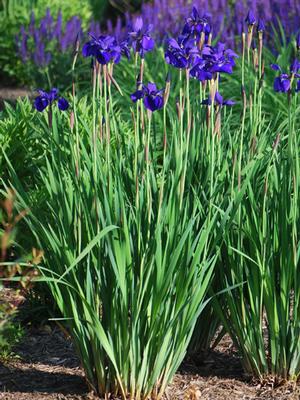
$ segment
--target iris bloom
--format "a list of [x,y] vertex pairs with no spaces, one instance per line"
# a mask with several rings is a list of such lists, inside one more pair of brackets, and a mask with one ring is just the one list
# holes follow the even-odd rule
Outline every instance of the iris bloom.
[[274,83],[274,90],[277,92],[288,92],[290,89],[291,85],[290,76],[287,74],[280,74],[279,76],[275,78]]
[[295,74],[293,75],[297,74],[300,68],[300,63],[296,58],[292,63],[290,67],[290,70],[291,74]]
[[153,38],[151,38],[150,33],[152,29],[152,24],[147,27],[144,26],[143,19],[140,17],[138,17],[133,24],[132,31],[128,33],[130,41],[130,42],[135,52],[135,53],[139,53],[143,58],[145,54],[153,49],[155,45]]
[[276,71],[280,71],[280,75],[274,79],[274,83],[273,87],[276,92],[281,92],[285,93],[289,91],[291,88],[292,79],[293,77],[300,78],[300,74],[298,74],[298,72],[300,68],[300,63],[298,60],[294,60],[290,67],[290,70],[291,74],[282,73],[281,67],[277,64],[271,64],[271,68]]
[[[220,93],[217,91],[216,91],[214,100],[214,104],[220,106],[231,106],[235,104],[235,102],[231,100],[224,100]],[[211,105],[212,103],[211,98],[209,95],[208,99],[203,100],[201,104],[206,105]]]
[[164,103],[163,96],[164,89],[158,90],[155,83],[150,82],[146,85],[143,85],[142,89],[135,92],[130,96],[132,101],[136,102],[141,99],[143,99],[143,101],[145,108],[153,112],[162,108],[163,108]]
[[82,51],[83,57],[92,57],[96,58],[99,63],[105,65],[112,61],[115,63],[119,62],[121,58],[121,47],[117,43],[116,39],[112,36],[106,35],[108,36],[100,35],[98,38],[91,34],[90,33],[91,40],[84,45]]
[[193,7],[192,13],[190,17],[186,19],[186,23],[183,29],[183,34],[185,35],[189,35],[195,38],[199,38],[202,32],[206,33],[204,34],[209,34],[211,30],[208,19],[209,15],[205,13],[201,18],[198,11],[196,7]]
[[245,22],[246,22],[248,26],[252,26],[256,23],[256,19],[254,14],[252,10],[249,10],[249,11],[245,20]]
[[209,65],[207,65],[207,62],[203,59],[198,59],[197,61],[190,71],[190,75],[200,81],[211,80],[213,75],[209,70]]
[[52,89],[51,89],[49,93],[41,89],[37,90],[39,94],[39,96],[35,99],[34,103],[34,107],[35,107],[37,111],[41,112],[49,106],[50,106],[55,102],[57,101],[58,107],[60,110],[64,111],[68,109],[69,105],[68,101],[64,98],[58,96],[58,89],[54,88]]
[[121,50],[121,54],[125,56],[129,61],[130,58],[130,45],[128,41],[129,40],[125,40],[120,43]]
[[258,20],[257,28],[257,32],[264,32],[265,30],[265,25],[263,20],[261,19]]
[[189,68],[193,66],[199,59],[200,61],[200,56],[198,48],[194,44],[193,39],[188,40],[187,38],[182,36],[183,37],[179,37],[178,41],[172,38],[168,39],[167,44],[167,49],[165,53],[165,59],[167,63],[177,68]]
[[207,63],[206,70],[212,73],[222,72],[232,74],[235,63],[235,59],[239,56],[230,49],[225,49],[225,44],[220,42],[214,47],[207,45],[205,45],[202,51],[202,57]]

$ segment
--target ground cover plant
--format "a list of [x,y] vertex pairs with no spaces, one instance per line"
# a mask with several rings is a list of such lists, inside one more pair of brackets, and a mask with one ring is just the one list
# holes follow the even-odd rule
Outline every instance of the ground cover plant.
[[[25,216],[28,227],[45,256],[39,267],[40,281],[46,282],[61,313],[60,320],[71,336],[91,389],[100,396],[139,399],[160,398],[188,350],[192,354],[208,346],[220,326],[230,334],[242,357],[245,370],[258,379],[297,380],[300,373],[299,311],[299,194],[298,92],[300,88],[299,35],[279,44],[282,50],[279,56],[264,47],[265,25],[251,10],[244,16],[246,28],[240,35],[241,51],[236,52],[213,36],[208,20],[195,7],[185,20],[179,37],[168,37],[163,48],[156,47],[151,28],[140,18],[135,19],[124,41],[109,35],[91,35],[83,45],[77,37],[71,69],[71,91],[62,93],[55,87],[39,89],[28,121],[21,120],[33,137],[40,138],[44,151],[34,167],[34,178],[28,183],[21,177],[7,150],[3,154],[7,171],[2,177],[2,186],[15,188],[19,210],[30,208],[30,213]],[[76,68],[80,58],[92,67],[85,70],[92,84],[88,92],[82,91],[76,80]],[[11,115],[2,121],[2,127],[14,120]],[[25,101],[18,105],[20,113],[29,103]]]

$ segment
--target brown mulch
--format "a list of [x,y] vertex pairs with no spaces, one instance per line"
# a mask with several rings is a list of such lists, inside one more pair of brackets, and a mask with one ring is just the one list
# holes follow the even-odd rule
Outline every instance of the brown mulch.
[[[5,363],[0,364],[0,400],[96,400],[97,398],[89,391],[84,379],[84,375],[74,351],[71,341],[64,336],[57,328],[46,325],[43,329],[36,330],[32,329],[28,331],[23,341],[15,350],[20,358],[15,358]],[[254,400],[258,399],[265,400],[300,400],[300,387],[295,387],[291,384],[282,385],[276,388],[272,388],[272,381],[263,386],[254,383],[243,373],[239,358],[234,350],[229,338],[225,337],[216,349],[200,356],[187,358],[174,378],[172,383],[168,386],[164,400]]]

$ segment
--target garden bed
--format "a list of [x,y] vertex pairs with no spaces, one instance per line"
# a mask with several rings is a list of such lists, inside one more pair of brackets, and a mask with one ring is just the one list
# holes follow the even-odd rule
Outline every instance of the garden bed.
[[[7,400],[42,400],[64,400],[68,399],[81,400],[90,400],[98,398],[89,391],[84,379],[84,375],[79,362],[73,351],[71,341],[62,334],[57,328],[46,325],[43,329],[33,330],[28,330],[24,339],[15,351],[18,357],[3,363],[0,367],[0,400]],[[300,387],[294,387],[290,384],[282,385],[276,388],[272,388],[272,382],[268,382],[263,386],[251,381],[243,373],[239,358],[234,350],[229,338],[225,337],[217,348],[204,356],[194,360],[186,359],[167,391],[164,400],[196,400],[201,399],[210,400],[248,400],[253,399],[300,400]]]

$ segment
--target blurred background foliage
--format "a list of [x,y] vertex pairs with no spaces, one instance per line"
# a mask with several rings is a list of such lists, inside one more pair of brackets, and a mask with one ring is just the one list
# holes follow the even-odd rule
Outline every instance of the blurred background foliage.
[[[35,23],[38,24],[46,14],[49,7],[54,21],[61,12],[63,28],[75,15],[80,21],[81,27],[84,31],[88,31],[90,26],[90,22],[102,23],[108,19],[114,23],[117,17],[121,15],[125,12],[133,13],[141,7],[142,0],[72,0],[70,3],[62,0],[54,0],[50,3],[46,0],[0,0],[0,83],[1,86],[18,86],[22,85],[29,86],[41,85],[46,84],[37,70],[36,65],[31,65],[31,63],[24,63],[17,52],[17,37],[21,29],[25,29],[29,25],[32,13],[34,13]],[[59,71],[67,71],[70,59],[70,51],[61,57],[60,52],[50,48],[57,53],[55,62],[59,67]],[[66,80],[65,75],[60,79],[61,74],[57,73],[55,64],[51,75],[58,82]]]

